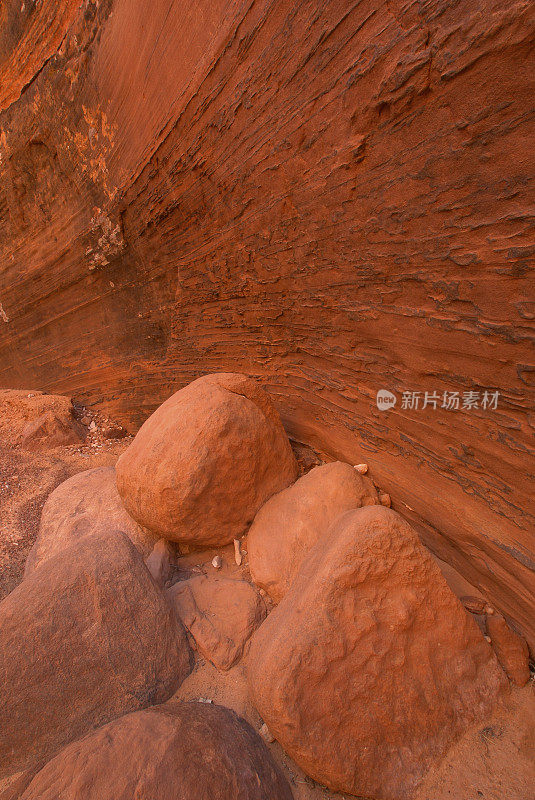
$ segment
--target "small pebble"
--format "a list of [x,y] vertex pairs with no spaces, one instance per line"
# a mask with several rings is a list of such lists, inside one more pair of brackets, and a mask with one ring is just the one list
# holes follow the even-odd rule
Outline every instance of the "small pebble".
[[106,439],[121,439],[127,436],[127,432],[122,426],[110,424],[103,429],[102,433]]
[[368,465],[364,463],[356,465],[354,465],[354,468],[361,474],[366,474],[368,471]]
[[222,565],[222,559],[220,555],[217,555],[212,559],[212,563],[211,561],[213,567],[218,570],[221,569]]
[[213,700],[208,698],[200,697],[199,699],[198,697],[198,702],[201,703],[208,704],[212,704],[213,702]]
[[486,604],[484,611],[487,615],[492,615],[495,613],[493,608],[491,606],[487,605]]
[[481,598],[473,596],[462,596],[460,599],[465,609],[469,612],[473,614],[480,614],[484,613],[486,605],[485,600]]
[[263,723],[259,731],[259,732],[262,737],[267,743],[271,743],[275,741],[275,738],[270,731],[266,723]]
[[241,543],[239,539],[234,539],[235,562],[239,567],[242,563]]
[[379,496],[380,504],[386,507],[391,507],[391,499],[389,494],[385,493],[384,493]]

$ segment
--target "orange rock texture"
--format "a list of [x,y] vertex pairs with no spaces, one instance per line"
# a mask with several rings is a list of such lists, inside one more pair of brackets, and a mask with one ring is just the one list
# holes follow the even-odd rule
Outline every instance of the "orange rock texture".
[[174,703],[123,716],[67,747],[40,771],[24,794],[22,800],[55,800],[60,796],[66,800],[101,800],[105,797],[124,800],[137,796],[173,800],[199,800],[203,798],[220,800],[293,800],[291,789],[265,744],[246,721],[227,708],[194,703]]
[[490,715],[507,682],[495,656],[477,626],[448,587],[436,564],[407,523],[392,510],[375,505],[343,513],[311,552],[286,596],[252,637],[248,661],[248,681],[252,701],[275,738],[306,774],[333,790],[359,797],[386,800],[409,800],[433,763],[438,763],[451,744],[473,724],[481,723]]
[[202,377],[176,393],[160,406],[143,425],[131,444],[118,460],[116,467],[117,489],[127,510],[139,524],[167,539],[197,546],[224,545],[243,535],[266,500],[292,483],[298,475],[298,465],[279,417],[267,396],[254,381],[242,375],[221,373]]
[[[351,464],[364,460],[399,512],[410,515],[432,549],[466,575],[535,644],[531,485],[527,464],[532,443],[533,361],[528,345],[535,307],[529,281],[534,248],[529,237],[534,166],[530,144],[533,123],[535,6],[527,0],[446,0],[377,2],[261,0],[115,0],[26,3],[10,0],[0,8],[0,386],[47,389],[103,405],[133,429],[173,392],[203,373],[234,370],[259,377],[275,402],[292,437]],[[402,409],[402,391],[500,391],[497,410]],[[376,409],[375,394],[381,388],[396,392],[398,404],[386,413]]]
[[119,532],[112,538],[101,531],[86,535],[47,559],[0,603],[0,675],[6,688],[0,703],[0,781],[8,776],[31,769],[51,757],[67,743],[120,715],[168,700],[191,670],[191,656],[184,629],[167,604],[144,566],[140,555],[125,535]]

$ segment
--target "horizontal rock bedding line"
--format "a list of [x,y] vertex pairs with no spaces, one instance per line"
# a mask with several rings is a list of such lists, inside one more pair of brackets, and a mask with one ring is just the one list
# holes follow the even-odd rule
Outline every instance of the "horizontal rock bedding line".
[[[179,0],[2,0],[0,52],[0,386],[42,388],[69,395],[136,430],[172,392],[202,374],[223,370],[248,372],[264,384],[292,437],[344,463],[368,460],[376,478],[438,556],[450,562],[510,618],[535,648],[533,409],[535,405],[533,345],[533,53],[535,6],[530,0],[367,0]],[[379,409],[375,400],[382,389],[398,398],[389,412]],[[483,399],[498,393],[496,409]]]

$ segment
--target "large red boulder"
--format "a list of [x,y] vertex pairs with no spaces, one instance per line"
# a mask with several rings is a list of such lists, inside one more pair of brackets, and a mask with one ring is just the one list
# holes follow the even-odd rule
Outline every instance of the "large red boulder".
[[334,462],[313,469],[294,484],[271,498],[258,512],[248,534],[247,540],[251,575],[256,584],[268,592],[274,602],[279,602],[289,589],[299,570],[302,561],[335,520],[346,511],[368,505],[379,504],[379,498],[371,480],[346,463]]
[[131,800],[138,798],[145,800],[292,800],[292,791],[263,741],[247,722],[227,708],[194,702],[167,705],[130,714],[112,722],[66,748],[40,771],[22,796],[22,800]]
[[120,457],[117,464],[117,488],[129,513],[143,526],[165,538],[196,545],[222,545],[242,536],[258,510],[268,498],[296,479],[298,467],[280,420],[267,396],[254,381],[242,375],[221,373],[200,378],[173,395],[144,423],[130,446]]
[[76,474],[58,486],[48,497],[42,511],[38,536],[27,558],[25,570],[26,577],[42,562],[89,533],[94,533],[114,535],[115,531],[120,531],[127,535],[144,557],[150,556],[157,541],[158,537],[142,528],[126,511],[118,494],[115,481],[115,469],[111,467],[99,467]]
[[253,702],[274,736],[307,774],[336,791],[389,800],[408,799],[432,763],[441,757],[454,739],[471,725],[486,718],[507,682],[494,654],[470,616],[449,589],[438,568],[409,525],[396,513],[379,505],[351,511],[342,516],[308,556],[288,594],[252,637],[248,665],[248,679]]
[[126,536],[118,532],[113,537],[94,533],[81,538],[44,562],[0,603],[0,673],[3,689],[0,701],[0,780],[51,757],[61,748],[94,728],[128,712],[167,700],[189,672],[191,654],[184,630],[150,575],[140,555]]
[[200,652],[220,670],[230,669],[242,656],[247,641],[266,616],[266,606],[261,596],[247,581],[216,577],[197,576],[190,579],[178,582],[168,590],[167,597],[178,615],[194,639]]

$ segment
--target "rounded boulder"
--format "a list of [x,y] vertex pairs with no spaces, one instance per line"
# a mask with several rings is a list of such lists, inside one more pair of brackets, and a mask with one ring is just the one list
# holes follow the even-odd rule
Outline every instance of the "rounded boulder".
[[349,510],[379,503],[378,494],[371,480],[361,474],[351,465],[341,462],[333,462],[313,469],[298,480],[295,484],[272,497],[259,511],[249,531],[247,540],[251,575],[255,583],[267,592],[275,602],[280,602],[297,576],[302,561],[339,516]]
[[223,545],[242,535],[251,523],[258,509],[273,495],[292,483],[297,476],[298,467],[279,417],[266,394],[254,381],[242,375],[221,373],[202,377],[177,392],[151,415],[117,463],[117,487],[127,510],[138,523],[164,538],[197,546]]
[[191,654],[185,630],[151,577],[140,555],[126,536],[117,531],[114,536],[93,533],[83,537],[44,562],[0,603],[0,668],[4,689],[0,703],[0,780],[50,758],[69,742],[118,716],[168,700],[191,670]]
[[163,800],[293,800],[290,787],[266,746],[249,724],[230,710],[219,706],[190,702],[164,706],[126,715],[67,747],[38,773],[22,796],[22,800],[89,800],[146,798]]
[[253,635],[248,660],[248,680],[252,700],[269,729],[290,756],[311,777],[335,791],[384,800],[409,800],[431,766],[438,763],[450,745],[469,728],[490,716],[507,683],[493,652],[475,623],[450,590],[432,558],[409,525],[398,514],[380,505],[347,512],[338,519],[305,560],[289,592]]
[[126,511],[116,488],[115,467],[101,467],[78,473],[62,483],[49,495],[43,508],[38,535],[26,561],[25,578],[42,562],[61,551],[65,547],[74,543],[86,534],[93,533],[114,535],[116,531],[120,531],[128,537],[144,557],[149,556],[158,540],[157,536],[143,529]]

